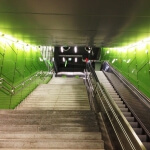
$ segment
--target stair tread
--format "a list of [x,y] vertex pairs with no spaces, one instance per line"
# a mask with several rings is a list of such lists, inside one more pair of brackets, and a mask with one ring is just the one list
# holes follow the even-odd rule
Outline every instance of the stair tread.
[[[57,149],[55,148],[56,149],[50,148],[47,149],[43,148],[45,149],[41,148],[40,149],[41,150],[69,150],[71,149],[69,148],[62,149],[62,148]],[[20,147],[19,149],[17,148],[10,148],[12,149],[8,148],[6,148],[2,150],[20,150]],[[91,148],[93,149],[89,148],[85,148],[88,150],[88,149],[91,150],[104,150],[106,149],[98,148],[95,149]],[[73,148],[73,149],[70,150],[85,150],[84,148],[82,149],[76,148],[78,149]],[[28,148],[28,149],[21,148],[21,150],[33,150],[33,149]],[[34,150],[40,150],[38,149],[40,148],[34,148]]]
[[28,141],[20,140],[11,140],[7,141],[3,140],[0,140],[0,148],[6,147],[9,148],[14,148],[12,147],[17,148],[76,148],[74,147],[79,148],[104,148],[104,144],[102,140],[92,141],[87,140],[87,141],[59,141],[43,140],[39,139],[41,140],[36,140],[30,141],[30,138]]
[[10,133],[6,134],[5,132],[5,134],[1,134],[0,137],[0,139],[19,139],[17,138],[23,139],[27,138],[34,139],[38,139],[42,138],[47,139],[67,139],[65,140],[70,139],[75,139],[79,140],[79,139],[96,140],[94,139],[98,140],[101,140],[101,133],[99,132],[81,132],[83,133],[77,132],[71,132],[67,133],[61,132],[63,133],[57,133],[47,134],[49,133],[42,134],[36,133],[38,134],[30,134],[32,133],[24,134],[14,134]]

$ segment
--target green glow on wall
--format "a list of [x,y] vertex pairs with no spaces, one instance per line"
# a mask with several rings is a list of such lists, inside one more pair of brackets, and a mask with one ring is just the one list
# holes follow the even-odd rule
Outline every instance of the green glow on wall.
[[[0,109],[12,109],[16,106],[33,90],[41,83],[45,83],[49,81],[50,80],[50,76],[43,77],[43,74],[36,76],[37,72],[44,72],[48,70],[48,69],[44,61],[40,61],[39,58],[42,58],[41,52],[39,47],[31,45],[28,45],[28,44],[18,40],[8,35],[3,35],[5,34],[0,33]],[[11,95],[10,91],[13,91],[11,87],[17,87],[17,85],[21,85],[14,91],[19,91]],[[6,87],[9,91],[8,93],[6,89],[5,91],[3,87]],[[4,79],[10,84],[8,84],[2,80]],[[28,81],[24,84],[24,83],[25,81]]]
[[150,98],[150,38],[146,38],[141,41],[134,43],[124,47],[105,48],[103,48],[102,57],[100,59],[110,61],[108,62],[116,69],[125,77],[138,89],[142,92],[148,97]]

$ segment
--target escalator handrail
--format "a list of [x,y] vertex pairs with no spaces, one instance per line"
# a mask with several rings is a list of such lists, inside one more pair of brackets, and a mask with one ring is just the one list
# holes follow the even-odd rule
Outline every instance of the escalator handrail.
[[[111,107],[116,111],[113,113],[113,112],[111,113],[115,116],[114,117],[118,117],[119,118],[118,120],[118,124],[119,124],[122,131],[122,132],[126,138],[126,139],[129,143],[132,148],[133,146],[133,150],[134,149],[140,148],[141,150],[145,150],[145,148],[143,144],[138,137],[133,129],[124,116],[120,110],[117,105],[112,99],[109,95],[107,91],[104,86],[100,83],[98,82],[97,84],[99,85],[97,86],[98,88],[101,92],[101,93],[105,99],[105,101],[107,96],[107,99],[110,105],[112,105],[109,107]],[[120,118],[121,116],[122,120],[120,122]],[[131,133],[130,136],[127,134]],[[115,115],[113,114],[115,113],[118,113]],[[112,109],[109,110],[113,111]],[[121,122],[122,124],[122,125],[120,124]],[[128,131],[130,132],[127,132]]]

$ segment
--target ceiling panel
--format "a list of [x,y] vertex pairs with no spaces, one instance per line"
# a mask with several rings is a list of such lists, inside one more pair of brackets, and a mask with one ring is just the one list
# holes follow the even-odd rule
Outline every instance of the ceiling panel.
[[51,45],[58,46],[65,45],[72,46],[76,45],[83,46],[87,46],[87,45],[100,47],[101,46],[117,46],[129,44],[145,37],[150,36],[150,10],[149,8],[150,4],[150,0],[113,0],[55,0],[0,0],[0,31],[1,31],[7,34],[10,34],[15,37],[26,42],[38,45]]

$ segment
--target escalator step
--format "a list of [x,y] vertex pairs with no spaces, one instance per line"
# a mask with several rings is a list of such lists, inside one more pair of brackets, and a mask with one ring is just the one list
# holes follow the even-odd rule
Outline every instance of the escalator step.
[[120,104],[124,104],[123,101],[118,100],[120,101],[115,101],[115,103]]
[[121,101],[121,98],[118,98],[116,97],[112,99],[115,101]]
[[138,128],[138,122],[129,122],[132,127],[134,128]]
[[123,112],[128,112],[128,108],[121,108],[119,109]]
[[146,142],[147,140],[147,136],[145,135],[138,135],[138,136],[142,142]]
[[142,135],[143,131],[142,133],[142,128],[133,128],[136,133],[136,134],[141,135]]
[[131,112],[122,112],[125,117],[131,117]]
[[143,143],[147,150],[150,150],[150,143],[148,142],[143,142]]
[[118,95],[114,94],[116,95],[111,95],[112,98],[119,98],[119,95]]
[[127,106],[124,104],[117,104],[119,108],[125,108]]
[[134,122],[135,120],[135,118],[133,117],[126,117],[126,119],[130,122]]

